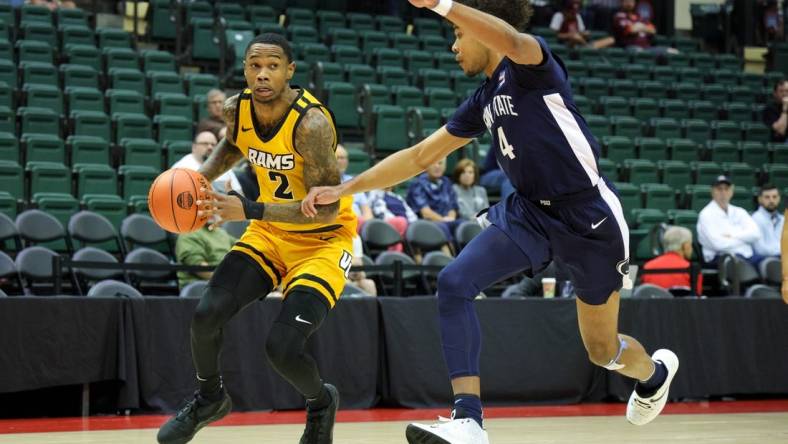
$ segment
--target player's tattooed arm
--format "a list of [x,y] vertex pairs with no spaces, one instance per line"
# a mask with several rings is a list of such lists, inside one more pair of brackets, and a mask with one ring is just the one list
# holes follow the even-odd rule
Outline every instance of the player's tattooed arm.
[[[295,148],[304,159],[304,184],[306,191],[317,186],[333,186],[340,184],[340,173],[338,168],[334,150],[335,144],[335,135],[330,123],[321,110],[312,107],[306,114],[296,129],[295,140]],[[337,217],[339,202],[317,206],[317,214],[313,219],[302,214],[300,200],[291,203],[273,204],[266,204],[263,220],[274,222],[283,222],[300,224],[323,223],[330,223]]]
[[234,133],[238,95],[226,99],[223,110],[223,116],[226,126],[226,136],[218,142],[208,159],[204,162],[199,171],[211,183],[231,168],[234,164],[240,160],[243,155],[234,143]]

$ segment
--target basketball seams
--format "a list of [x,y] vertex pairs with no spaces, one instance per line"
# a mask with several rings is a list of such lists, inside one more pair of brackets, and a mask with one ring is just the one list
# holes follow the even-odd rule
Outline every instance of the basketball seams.
[[187,175],[192,184],[194,194],[195,206],[194,215],[192,223],[189,229],[189,232],[194,231],[194,227],[197,221],[198,217],[199,206],[196,203],[198,196],[197,189],[197,185],[191,172],[187,172]]

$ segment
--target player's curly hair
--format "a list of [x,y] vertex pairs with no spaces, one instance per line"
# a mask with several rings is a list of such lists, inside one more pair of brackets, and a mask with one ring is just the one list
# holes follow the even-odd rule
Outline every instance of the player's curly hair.
[[524,32],[530,21],[533,14],[533,7],[530,0],[454,0],[460,3],[502,19],[521,32]]

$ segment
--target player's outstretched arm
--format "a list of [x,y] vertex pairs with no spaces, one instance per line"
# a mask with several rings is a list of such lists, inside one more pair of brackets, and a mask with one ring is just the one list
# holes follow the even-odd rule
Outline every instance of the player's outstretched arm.
[[445,157],[453,151],[467,144],[471,139],[457,137],[450,134],[444,126],[428,137],[414,146],[399,151],[389,156],[370,169],[360,174],[348,181],[336,186],[311,188],[308,194],[301,203],[303,214],[309,217],[315,217],[319,216],[320,205],[328,204],[336,201],[343,196],[389,187],[415,176],[425,170],[428,166]]
[[236,111],[238,100],[238,94],[226,99],[223,110],[223,117],[227,127],[225,138],[220,140],[209,157],[203,164],[198,171],[211,183],[231,168],[243,155],[242,153],[233,142],[234,138],[233,132],[235,127]]
[[[519,31],[503,20],[475,9],[453,1],[448,13],[445,17],[460,28],[463,32],[482,43],[489,48],[507,57],[517,64],[528,65],[539,65],[543,60],[542,50],[537,40],[532,36]],[[434,9],[440,2],[445,2],[449,0],[408,0],[414,7]]]

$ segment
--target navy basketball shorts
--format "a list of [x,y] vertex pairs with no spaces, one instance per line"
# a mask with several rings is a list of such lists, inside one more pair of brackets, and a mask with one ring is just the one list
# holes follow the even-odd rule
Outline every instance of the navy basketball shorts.
[[487,220],[502,230],[530,260],[532,273],[537,273],[547,266],[555,256],[566,267],[579,298],[587,304],[600,305],[605,303],[612,292],[620,290],[623,286],[632,287],[628,275],[629,253],[629,233],[618,196],[601,180],[597,187],[556,200],[530,201],[515,193],[489,209]]

